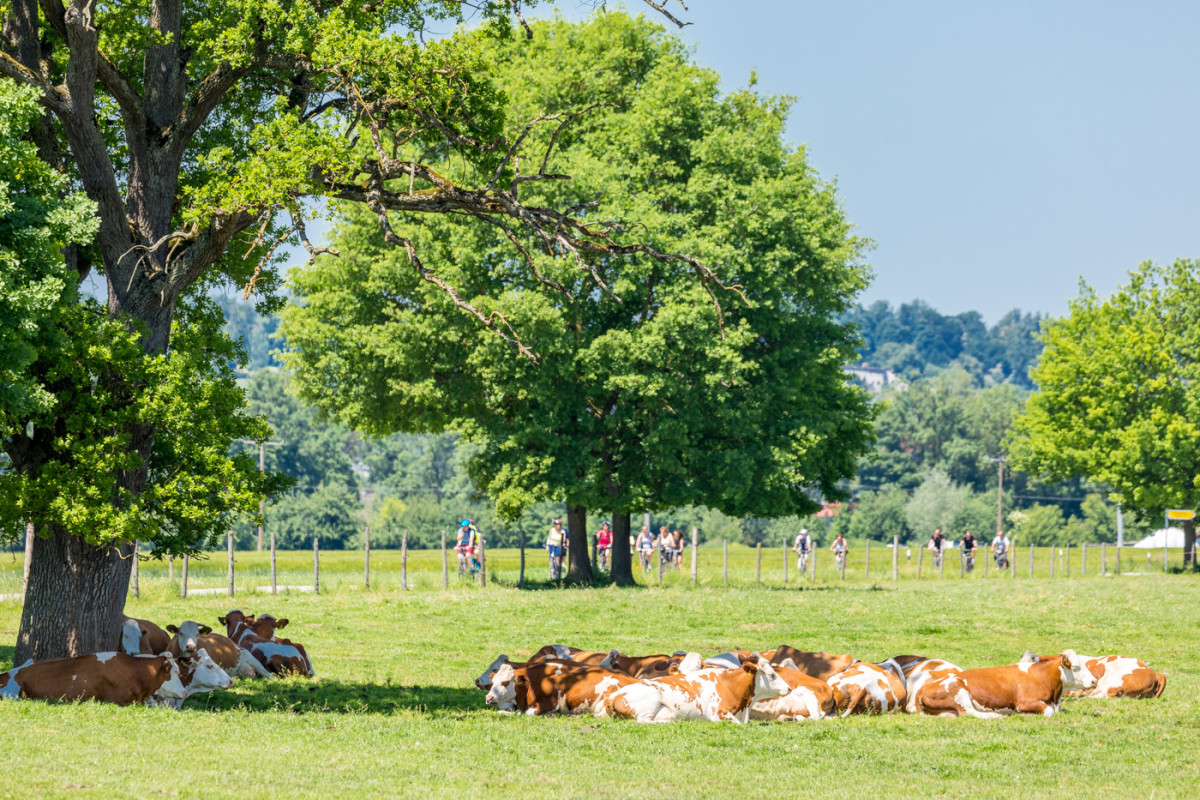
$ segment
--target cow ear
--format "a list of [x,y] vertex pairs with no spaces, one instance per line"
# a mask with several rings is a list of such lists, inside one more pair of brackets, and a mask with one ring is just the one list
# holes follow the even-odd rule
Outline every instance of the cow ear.
[[201,635],[207,635],[212,633],[212,627],[205,625],[199,625],[199,631]]
[[219,623],[223,625],[227,625],[226,617],[224,616],[219,616],[218,619]]
[[758,671],[758,666],[756,662],[747,661],[742,663],[742,668],[748,673],[752,675],[756,674]]
[[[178,633],[178,627],[172,624],[166,625],[166,631],[173,633]],[[143,634],[145,633],[143,630]]]
[[287,626],[289,621],[287,618],[283,618],[276,621],[275,626],[276,629],[281,629]]

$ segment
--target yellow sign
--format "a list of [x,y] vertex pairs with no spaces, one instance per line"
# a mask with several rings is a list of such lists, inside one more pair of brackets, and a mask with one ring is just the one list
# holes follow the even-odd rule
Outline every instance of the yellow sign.
[[1171,520],[1191,520],[1195,518],[1196,512],[1192,510],[1178,509],[1171,509],[1167,511],[1167,518]]

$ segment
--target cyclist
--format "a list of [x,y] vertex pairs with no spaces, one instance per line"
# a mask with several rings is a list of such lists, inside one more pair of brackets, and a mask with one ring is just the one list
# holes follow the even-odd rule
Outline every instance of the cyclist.
[[797,569],[803,573],[806,568],[808,555],[813,547],[813,542],[806,529],[802,528],[799,533],[795,538],[792,549],[797,555]]
[[458,563],[458,569],[460,576],[469,570],[473,576],[478,568],[478,549],[479,533],[477,529],[469,518],[463,518],[456,536],[456,551]]
[[683,553],[685,545],[685,539],[684,532],[682,528],[675,529],[674,540],[674,561],[677,571],[682,569]]
[[996,535],[991,544],[993,555],[997,568],[1002,570],[1007,568],[1009,564],[1009,559],[1008,554],[1011,544],[1011,540],[1004,534],[1003,530],[998,530]]
[[977,541],[972,533],[969,529],[965,534],[960,546],[964,557],[966,573],[973,571],[977,546]]
[[562,527],[561,518],[555,518],[548,532],[545,547],[548,553],[549,561],[549,580],[558,580],[561,574],[562,563],[565,552],[565,546],[566,534]]
[[608,570],[608,563],[613,541],[613,536],[609,522],[603,522],[597,536],[597,559],[599,569]]
[[674,538],[667,526],[660,526],[659,534],[656,540],[660,561],[664,567],[672,563],[673,559]]
[[643,571],[649,571],[651,564],[651,558],[654,548],[654,542],[652,537],[649,532],[648,526],[643,525],[636,541],[636,547],[640,560]]
[[929,549],[933,551],[933,561],[935,569],[941,565],[943,550],[945,546],[945,537],[940,528],[936,528],[929,544]]
[[830,550],[835,554],[835,566],[840,569],[844,563],[848,550],[848,545],[844,538],[843,534],[839,532],[831,545]]

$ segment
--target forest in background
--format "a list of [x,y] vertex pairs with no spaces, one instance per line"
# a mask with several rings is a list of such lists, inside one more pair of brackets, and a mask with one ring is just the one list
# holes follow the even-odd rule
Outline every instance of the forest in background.
[[[699,527],[701,540],[778,544],[806,526],[819,542],[828,542],[839,530],[853,542],[899,539],[903,542],[924,542],[936,526],[957,540],[967,529],[989,539],[997,525],[997,454],[1013,420],[1033,388],[1028,373],[1042,349],[1037,334],[1043,317],[1014,310],[989,328],[976,311],[947,316],[917,300],[895,307],[881,301],[846,315],[862,332],[861,362],[895,372],[904,382],[882,394],[875,453],[863,462],[850,486],[851,500],[804,519],[733,519],[712,508],[690,507],[652,512],[652,526]],[[230,335],[244,342],[248,355],[243,378],[252,412],[266,415],[282,444],[265,448],[266,468],[294,476],[295,488],[267,508],[267,523],[282,548],[306,547],[317,534],[326,548],[361,548],[365,524],[370,524],[373,547],[397,547],[406,529],[412,548],[437,547],[442,529],[450,536],[462,517],[473,518],[493,546],[514,546],[524,531],[528,545],[540,546],[550,519],[565,514],[562,503],[540,502],[514,523],[499,520],[490,501],[474,492],[466,470],[473,448],[452,433],[401,435],[372,439],[321,418],[288,392],[289,375],[278,367],[277,317],[258,314],[252,304],[233,297],[219,297]],[[1024,472],[1005,471],[1003,524],[1019,542],[1037,544],[1115,541],[1116,507],[1105,499],[1105,488],[1080,480],[1045,485]],[[254,547],[255,528],[244,521],[234,528],[238,547]],[[1156,527],[1156,520],[1137,520],[1126,514],[1127,539]],[[589,518],[589,530],[596,530],[605,515]]]

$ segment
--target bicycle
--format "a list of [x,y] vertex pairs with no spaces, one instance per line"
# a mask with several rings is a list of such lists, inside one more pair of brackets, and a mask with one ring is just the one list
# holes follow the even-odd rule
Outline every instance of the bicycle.
[[996,549],[993,554],[997,569],[1002,571],[1008,569],[1009,565],[1008,555],[1006,549]]
[[846,555],[845,551],[837,551],[835,554],[835,559],[834,563],[835,569],[839,571],[843,569],[845,562]]
[[470,572],[470,563],[468,555],[463,549],[459,548],[457,551],[457,557],[458,575],[461,579]]
[[807,551],[801,551],[797,552],[797,570],[801,573],[806,572],[808,555]]
[[941,548],[935,548],[933,555],[933,568],[936,570],[941,568],[942,562],[943,552]]
[[597,556],[597,565],[599,570],[604,571],[608,571],[608,549],[604,548],[605,549],[598,549]]
[[975,559],[974,550],[969,550],[964,555],[965,572],[969,574],[973,571],[975,564]]

